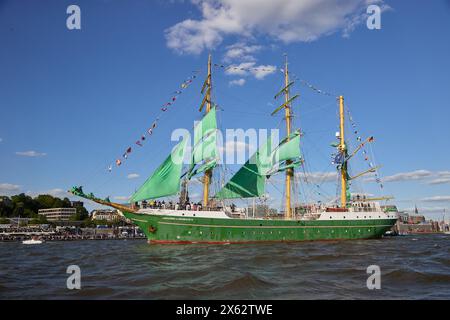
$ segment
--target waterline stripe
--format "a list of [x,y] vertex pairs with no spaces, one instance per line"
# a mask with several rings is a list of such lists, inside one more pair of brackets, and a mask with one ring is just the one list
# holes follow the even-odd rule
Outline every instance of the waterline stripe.
[[392,225],[373,225],[365,226],[367,225],[351,226],[261,226],[253,225],[245,226],[213,225],[191,224],[174,223],[168,222],[159,222],[159,224],[173,225],[182,226],[205,227],[224,228],[257,228],[274,229],[285,228],[289,229],[294,228],[361,228],[384,227],[392,227]]

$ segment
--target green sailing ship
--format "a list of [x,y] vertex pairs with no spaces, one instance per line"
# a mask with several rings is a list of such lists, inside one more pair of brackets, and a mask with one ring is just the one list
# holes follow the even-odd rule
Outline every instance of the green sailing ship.
[[[337,136],[339,141],[334,145],[337,149],[338,169],[340,184],[340,205],[328,206],[320,204],[304,206],[309,209],[300,212],[292,207],[291,198],[294,192],[293,185],[294,172],[303,162],[300,150],[301,131],[292,129],[291,102],[299,96],[290,97],[290,88],[293,83],[289,79],[289,74],[287,60],[284,69],[284,86],[276,96],[284,96],[284,103],[271,114],[273,115],[283,110],[286,123],[286,136],[273,149],[271,137],[264,143],[220,190],[211,196],[210,191],[213,170],[218,166],[216,107],[211,101],[212,80],[211,65],[211,56],[208,58],[208,73],[202,88],[204,98],[200,107],[200,112],[205,106],[205,116],[194,127],[193,147],[189,167],[183,170],[183,160],[186,151],[187,137],[182,140],[165,160],[132,196],[129,206],[97,198],[93,194],[85,195],[80,187],[73,187],[70,193],[117,209],[141,229],[146,234],[149,243],[215,243],[219,244],[228,243],[366,239],[379,238],[394,225],[397,219],[396,213],[383,210],[377,201],[385,198],[361,199],[351,200],[348,181],[357,177],[350,177],[348,173],[348,163],[353,156],[370,138],[363,143],[351,153],[347,149],[344,137],[344,105],[343,96],[339,97],[340,132]],[[224,202],[230,199],[254,199],[266,195],[265,184],[271,177],[280,173],[285,174],[284,215],[268,215],[258,218],[236,212],[232,206],[226,206]],[[187,208],[183,206],[147,206],[146,202],[180,194],[181,203],[186,197],[186,182],[198,175],[202,175],[203,197],[201,208]],[[356,176],[375,171],[374,167]]]

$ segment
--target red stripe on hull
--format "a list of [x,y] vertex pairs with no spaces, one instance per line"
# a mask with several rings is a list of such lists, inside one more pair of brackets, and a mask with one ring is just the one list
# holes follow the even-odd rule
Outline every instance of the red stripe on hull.
[[[343,238],[341,239],[331,239],[309,240],[268,240],[254,241],[256,240],[250,241],[190,241],[168,240],[147,240],[148,244],[218,244],[222,245],[227,244],[245,244],[268,243],[281,243],[304,242],[315,242],[319,241],[324,242],[334,242],[348,240],[369,240],[374,238],[361,238],[357,239]],[[376,240],[379,237],[375,237]]]

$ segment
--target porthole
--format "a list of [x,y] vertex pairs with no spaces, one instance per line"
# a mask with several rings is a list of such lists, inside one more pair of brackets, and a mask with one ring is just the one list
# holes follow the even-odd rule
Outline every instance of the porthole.
[[193,214],[193,216],[196,216],[196,214]]
[[332,219],[331,215],[329,218]]
[[344,219],[347,217],[343,216]]
[[363,217],[366,218],[366,216]]

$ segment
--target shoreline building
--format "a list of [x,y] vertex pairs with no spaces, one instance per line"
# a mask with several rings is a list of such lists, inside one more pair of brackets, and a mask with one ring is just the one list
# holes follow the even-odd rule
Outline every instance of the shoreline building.
[[38,212],[39,215],[42,215],[50,222],[69,221],[71,216],[76,214],[78,209],[74,208],[51,208],[49,209],[39,209]]
[[121,220],[122,216],[119,214],[118,210],[106,209],[96,209],[91,212],[91,220],[104,220],[108,222],[117,222],[117,221]]

